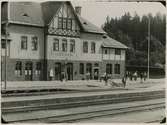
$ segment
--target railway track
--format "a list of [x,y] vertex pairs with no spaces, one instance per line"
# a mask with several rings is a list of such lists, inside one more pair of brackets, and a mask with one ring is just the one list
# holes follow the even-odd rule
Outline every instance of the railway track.
[[[164,108],[165,106],[165,92],[163,91],[150,91],[152,92],[135,93],[131,93],[111,94],[99,95],[89,96],[73,97],[59,98],[47,98],[43,99],[35,100],[12,101],[2,102],[2,115],[7,122],[56,122],[71,122],[95,117],[99,117],[109,115],[113,115],[122,113],[129,112],[144,110],[151,109]],[[146,103],[135,105],[130,106],[129,103],[130,103],[136,102],[149,101]],[[157,103],[150,103],[150,100],[154,100],[157,99],[163,99]],[[25,117],[18,117],[14,118],[14,114],[20,116],[25,115]],[[121,103],[122,105],[123,106],[113,108],[115,104],[116,105],[120,105]],[[122,104],[127,103],[127,107]],[[101,106],[109,106],[107,107],[103,107]],[[69,111],[70,110],[69,114],[67,111]],[[56,112],[60,112],[61,113],[56,113]],[[47,114],[45,113],[48,112]]]
[[[129,107],[131,106],[127,107],[114,109],[101,110],[99,111],[87,112],[75,114],[72,114],[64,116],[56,117],[41,119],[41,121],[49,123],[68,123],[79,122],[79,121],[91,119],[100,117],[100,118],[102,117],[109,116],[113,117],[112,116],[121,114],[125,113],[136,112],[148,110],[153,110],[158,109],[165,108],[165,103],[163,102],[161,103],[145,105],[135,106]],[[151,120],[150,122],[152,122]]]

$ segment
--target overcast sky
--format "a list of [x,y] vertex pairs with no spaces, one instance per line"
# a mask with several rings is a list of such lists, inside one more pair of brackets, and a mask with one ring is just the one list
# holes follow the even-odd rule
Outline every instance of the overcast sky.
[[81,6],[82,8],[81,12],[81,16],[88,20],[94,24],[100,27],[105,22],[107,15],[114,18],[117,17],[119,17],[125,14],[125,12],[131,12],[129,13],[133,16],[135,12],[140,16],[144,15],[145,14],[151,13],[154,15],[158,12],[162,13],[163,15],[165,12],[165,8],[161,3],[157,2],[121,2],[105,2],[85,1],[81,1],[75,0],[73,1],[72,2],[73,6]]

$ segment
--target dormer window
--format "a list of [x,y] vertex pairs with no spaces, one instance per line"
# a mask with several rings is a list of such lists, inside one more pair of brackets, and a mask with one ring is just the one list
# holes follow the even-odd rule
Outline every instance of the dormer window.
[[28,17],[30,16],[26,13],[25,13],[21,16]]
[[86,21],[85,23],[84,21],[83,24],[87,25]]

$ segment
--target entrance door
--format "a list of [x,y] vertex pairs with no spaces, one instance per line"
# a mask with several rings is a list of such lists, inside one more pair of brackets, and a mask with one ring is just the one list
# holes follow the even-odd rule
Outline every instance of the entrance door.
[[55,63],[55,80],[61,80],[61,63]]
[[32,80],[33,73],[32,70],[33,69],[32,62],[27,62],[25,66],[25,80],[30,81]]
[[86,72],[88,73],[89,71],[90,75],[90,79],[92,79],[92,64],[91,63],[87,63],[86,66]]
[[67,79],[69,80],[73,80],[73,64],[72,63],[68,63],[67,66]]
[[99,74],[99,69],[97,68],[98,69],[94,69],[94,79],[97,80],[98,80]]

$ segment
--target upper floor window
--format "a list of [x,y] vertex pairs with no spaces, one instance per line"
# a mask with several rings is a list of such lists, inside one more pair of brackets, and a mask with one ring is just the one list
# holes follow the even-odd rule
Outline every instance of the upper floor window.
[[63,29],[67,29],[67,19],[65,18],[63,18]]
[[104,54],[108,54],[108,49],[106,47],[104,50]]
[[96,46],[95,42],[92,42],[91,45],[91,53],[95,53],[96,49],[95,51],[96,48],[94,47]]
[[115,64],[115,67],[114,68],[115,74],[120,74],[120,64]]
[[16,63],[15,70],[15,74],[18,76],[22,75],[22,62],[18,61]]
[[59,51],[59,40],[58,39],[54,39],[53,46],[53,51]]
[[72,19],[68,19],[67,22],[67,28],[68,30],[72,30]]
[[33,38],[32,36],[32,50],[37,50],[38,48],[38,37],[34,36]]
[[88,43],[89,42],[85,41],[83,43],[83,51],[84,53],[88,53]]
[[63,25],[63,18],[62,17],[58,17],[58,28],[61,29],[62,29]]
[[65,29],[72,30],[72,19],[70,18],[66,18],[58,17],[58,28],[61,29]]
[[70,52],[75,52],[75,40],[70,40]]
[[115,49],[115,55],[121,55],[121,49]]
[[28,40],[27,36],[21,36],[21,49],[27,49],[27,38]]
[[64,39],[62,41],[62,50],[63,52],[67,52],[67,41],[68,40]]

